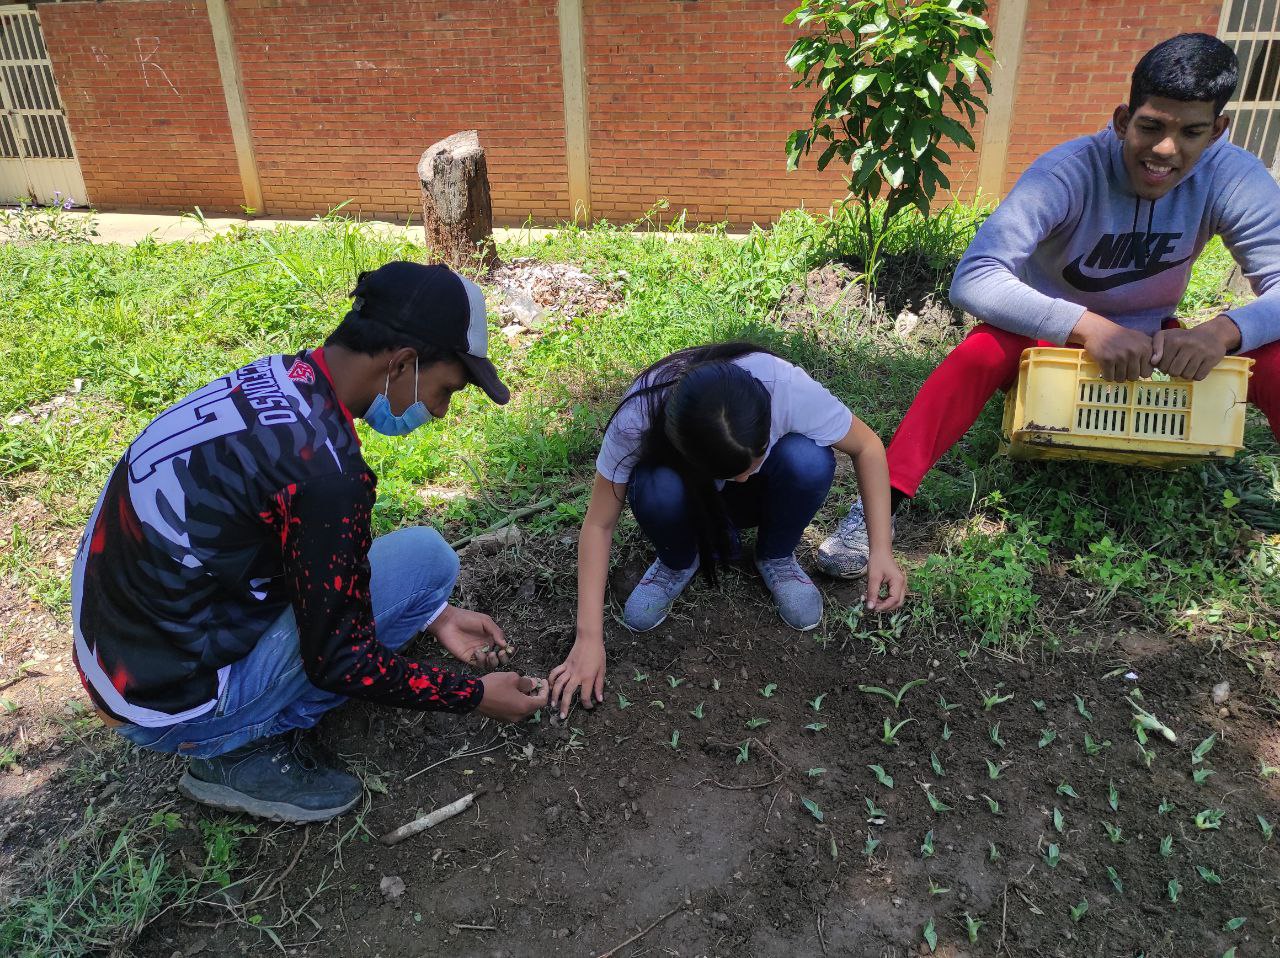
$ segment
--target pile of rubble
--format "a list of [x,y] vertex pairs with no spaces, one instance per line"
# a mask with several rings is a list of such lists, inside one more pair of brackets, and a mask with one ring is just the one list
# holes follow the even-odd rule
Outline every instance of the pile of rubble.
[[527,334],[541,334],[551,329],[567,327],[574,319],[601,312],[621,303],[624,274],[620,271],[610,283],[601,282],[573,264],[544,262],[528,258],[518,258],[502,264],[493,270],[488,281],[500,291],[502,299],[498,311],[503,333],[512,338]]

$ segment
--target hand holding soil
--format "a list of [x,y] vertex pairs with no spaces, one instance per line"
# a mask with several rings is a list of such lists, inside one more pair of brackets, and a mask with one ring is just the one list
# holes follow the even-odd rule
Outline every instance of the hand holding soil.
[[483,698],[476,710],[481,714],[511,723],[523,721],[548,704],[548,682],[534,677],[522,676],[515,672],[493,672],[479,678],[485,689]]
[[479,668],[492,670],[507,664],[514,650],[506,642],[501,628],[487,615],[449,605],[427,629],[447,651],[463,663]]

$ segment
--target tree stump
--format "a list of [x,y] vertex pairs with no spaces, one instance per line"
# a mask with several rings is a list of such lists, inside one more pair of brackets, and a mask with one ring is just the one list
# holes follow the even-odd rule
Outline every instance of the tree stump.
[[485,155],[476,130],[458,132],[433,145],[423,153],[417,170],[420,183],[426,246],[444,262],[455,268],[493,265],[497,257],[492,234],[492,210]]

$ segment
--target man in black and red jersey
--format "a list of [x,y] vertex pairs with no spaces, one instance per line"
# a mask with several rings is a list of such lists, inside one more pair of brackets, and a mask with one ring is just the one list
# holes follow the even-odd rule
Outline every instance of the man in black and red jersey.
[[445,267],[395,261],[359,277],[352,309],[321,348],[262,358],[207,385],[156,417],[127,449],[96,505],[79,549],[73,573],[74,656],[85,686],[104,720],[139,746],[191,758],[179,789],[195,801],[279,820],[316,822],[344,812],[361,798],[358,779],[315,762],[297,734],[349,697],[420,710],[475,711],[509,722],[525,719],[546,703],[546,683],[501,670],[473,678],[403,655],[399,650],[423,630],[464,663],[495,669],[508,659],[503,633],[489,617],[449,605],[459,559],[434,529],[410,527],[370,541],[376,479],[361,456],[354,415],[382,434],[403,435],[447,413],[452,394],[472,383],[501,405],[510,397],[488,357],[485,306],[480,288]]

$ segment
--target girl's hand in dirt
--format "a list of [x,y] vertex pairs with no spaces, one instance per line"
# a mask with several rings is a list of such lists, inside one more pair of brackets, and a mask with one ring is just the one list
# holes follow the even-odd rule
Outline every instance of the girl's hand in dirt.
[[[890,611],[898,608],[904,600],[906,591],[906,576],[890,553],[877,554],[872,553],[868,564],[866,605],[869,610],[878,611]],[[888,594],[886,598],[881,598],[882,587],[887,587]]]
[[506,664],[510,657],[510,651],[500,627],[487,615],[448,605],[427,629],[448,652],[461,662],[482,669],[492,670]]
[[565,662],[553,669],[548,677],[551,688],[550,702],[553,709],[559,709],[562,720],[567,717],[575,693],[579,693],[582,704],[587,710],[604,701],[603,694],[606,655],[603,642],[578,638]]
[[515,672],[492,672],[479,678],[484,688],[484,694],[476,712],[509,723],[523,721],[548,704],[548,682],[538,678],[522,676]]

